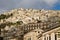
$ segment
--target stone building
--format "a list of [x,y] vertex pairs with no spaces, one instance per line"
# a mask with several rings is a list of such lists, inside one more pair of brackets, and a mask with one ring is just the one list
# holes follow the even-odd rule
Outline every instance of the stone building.
[[54,24],[48,28],[47,26],[45,29],[41,28],[39,29],[35,29],[29,32],[24,35],[24,40],[60,40],[60,24]]
[[57,26],[57,27],[46,32],[42,34],[42,38],[39,39],[46,40],[60,40],[60,26]]
[[39,34],[42,34],[43,30],[39,29],[36,29],[24,35],[24,40],[39,40],[38,37]]
[[1,39],[8,40],[60,40],[60,23],[58,22],[54,23],[46,22],[44,23],[33,23],[20,26],[16,28],[15,27],[8,31],[8,33],[6,30],[6,33],[2,33],[5,32],[4,30],[1,34],[4,34],[0,36]]

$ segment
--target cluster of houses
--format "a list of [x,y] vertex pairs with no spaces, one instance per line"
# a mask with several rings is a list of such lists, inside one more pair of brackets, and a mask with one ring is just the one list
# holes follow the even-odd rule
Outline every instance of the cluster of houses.
[[[18,39],[18,37],[12,38],[7,40],[60,40],[60,23],[58,22],[57,23],[50,23],[50,24],[49,23],[45,23],[45,24],[44,23],[26,24],[26,25],[24,25],[24,31],[28,31],[26,33],[24,32],[24,34],[22,35],[22,37]],[[2,39],[5,40],[3,36],[0,36],[0,40],[2,40]],[[19,33],[19,31],[17,32],[17,34],[14,34],[17,35]],[[15,35],[12,35],[12,36],[10,35],[11,37]],[[25,27],[27,27],[25,28]],[[47,24],[48,24],[48,25]],[[41,26],[42,25],[42,26]],[[13,33],[13,32],[12,32]],[[19,36],[19,35],[18,35]]]

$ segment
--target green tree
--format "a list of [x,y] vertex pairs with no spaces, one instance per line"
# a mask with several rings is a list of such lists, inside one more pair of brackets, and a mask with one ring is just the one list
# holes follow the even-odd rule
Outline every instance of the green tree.
[[17,21],[16,24],[20,24],[20,25],[24,23],[21,21]]

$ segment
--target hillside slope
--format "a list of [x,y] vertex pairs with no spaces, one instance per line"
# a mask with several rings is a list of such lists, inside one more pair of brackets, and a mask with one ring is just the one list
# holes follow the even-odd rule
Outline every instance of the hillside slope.
[[39,10],[32,9],[28,9],[18,8],[20,9],[15,9],[8,12],[6,12],[2,14],[0,14],[0,23],[11,22],[16,23],[17,21],[21,21],[25,24],[32,23],[37,23],[38,21],[45,22],[43,21],[48,21],[48,17],[49,18],[53,16],[55,17],[56,16],[60,17],[60,11],[48,10],[43,10],[45,9]]

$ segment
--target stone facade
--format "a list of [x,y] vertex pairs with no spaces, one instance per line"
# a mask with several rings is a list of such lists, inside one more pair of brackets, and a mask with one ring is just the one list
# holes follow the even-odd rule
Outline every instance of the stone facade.
[[[46,32],[43,32],[44,30],[43,31],[39,29],[39,30],[34,30],[24,35],[24,40],[60,40],[60,37],[59,37],[60,35],[59,34],[60,34],[60,27],[54,29]],[[40,30],[40,31],[39,30]],[[40,33],[39,33],[40,32]],[[41,36],[40,35],[41,35]],[[40,36],[40,37],[39,36]]]
[[24,40],[30,40],[28,39],[33,40],[38,40],[38,38],[39,40],[38,35],[42,34],[43,30],[39,29],[36,29],[24,35]]
[[60,34],[59,31],[60,33],[60,27],[57,28],[56,28],[52,30],[48,31],[44,33],[43,34],[42,38],[44,39],[42,40],[60,40],[60,37],[57,36],[60,36],[60,35],[57,34]]

